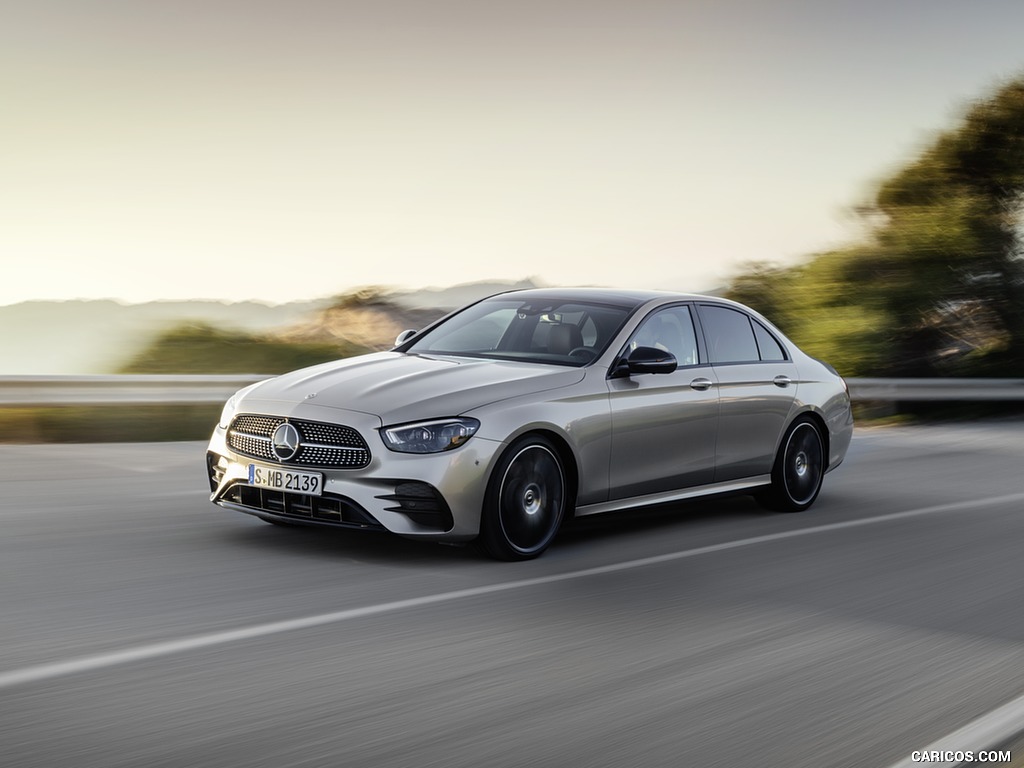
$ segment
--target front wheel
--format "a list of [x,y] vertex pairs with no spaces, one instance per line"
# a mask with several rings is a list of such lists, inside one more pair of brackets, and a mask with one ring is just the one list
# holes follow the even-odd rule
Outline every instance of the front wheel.
[[824,444],[819,428],[815,422],[805,417],[795,422],[788,430],[780,446],[771,475],[771,487],[757,496],[757,500],[764,506],[777,511],[798,512],[806,510],[814,503],[820,491],[826,466]]
[[565,472],[557,451],[548,440],[540,436],[528,436],[513,443],[501,457],[489,481],[481,516],[480,544],[490,556],[504,560],[527,560],[538,556],[548,547],[560,528],[567,505]]

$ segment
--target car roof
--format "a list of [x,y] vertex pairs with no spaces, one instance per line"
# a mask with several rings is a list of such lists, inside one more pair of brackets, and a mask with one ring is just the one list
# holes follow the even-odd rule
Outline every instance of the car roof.
[[655,300],[702,300],[714,298],[706,295],[677,293],[668,291],[587,287],[573,288],[542,288],[513,290],[497,294],[488,298],[512,298],[535,302],[562,301],[567,300],[611,305],[631,309]]

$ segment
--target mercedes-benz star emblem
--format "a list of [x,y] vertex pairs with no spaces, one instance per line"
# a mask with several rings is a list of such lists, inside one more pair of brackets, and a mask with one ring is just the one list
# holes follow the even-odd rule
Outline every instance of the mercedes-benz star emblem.
[[298,430],[291,424],[286,422],[277,427],[272,438],[272,449],[275,456],[282,461],[290,461],[299,453],[300,436]]

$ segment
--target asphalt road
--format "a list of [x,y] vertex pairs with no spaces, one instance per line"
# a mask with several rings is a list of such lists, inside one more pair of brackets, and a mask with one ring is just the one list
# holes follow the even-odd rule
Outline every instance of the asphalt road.
[[801,515],[766,514],[746,498],[709,501],[578,521],[538,561],[518,564],[491,563],[473,550],[410,542],[384,535],[280,528],[208,504],[201,444],[0,446],[0,765],[24,768],[379,766],[889,766],[1024,694],[1024,424],[859,430],[845,465],[830,476],[815,508]]

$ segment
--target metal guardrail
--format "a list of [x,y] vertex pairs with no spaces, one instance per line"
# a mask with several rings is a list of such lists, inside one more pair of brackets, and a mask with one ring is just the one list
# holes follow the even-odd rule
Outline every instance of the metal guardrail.
[[[174,404],[221,404],[238,389],[268,377],[260,375],[49,375],[45,376],[0,376],[0,407],[28,407],[84,405]],[[859,402],[984,401],[1024,401],[1024,379],[910,379],[852,378],[847,380],[853,401]]]
[[176,404],[212,404],[223,403],[238,389],[268,377],[264,375],[48,375],[44,376],[0,376],[0,407],[39,407],[85,405]]
[[849,386],[852,400],[856,402],[995,401],[1024,401],[1024,379],[976,379],[960,378],[926,379],[851,378],[846,380]]

